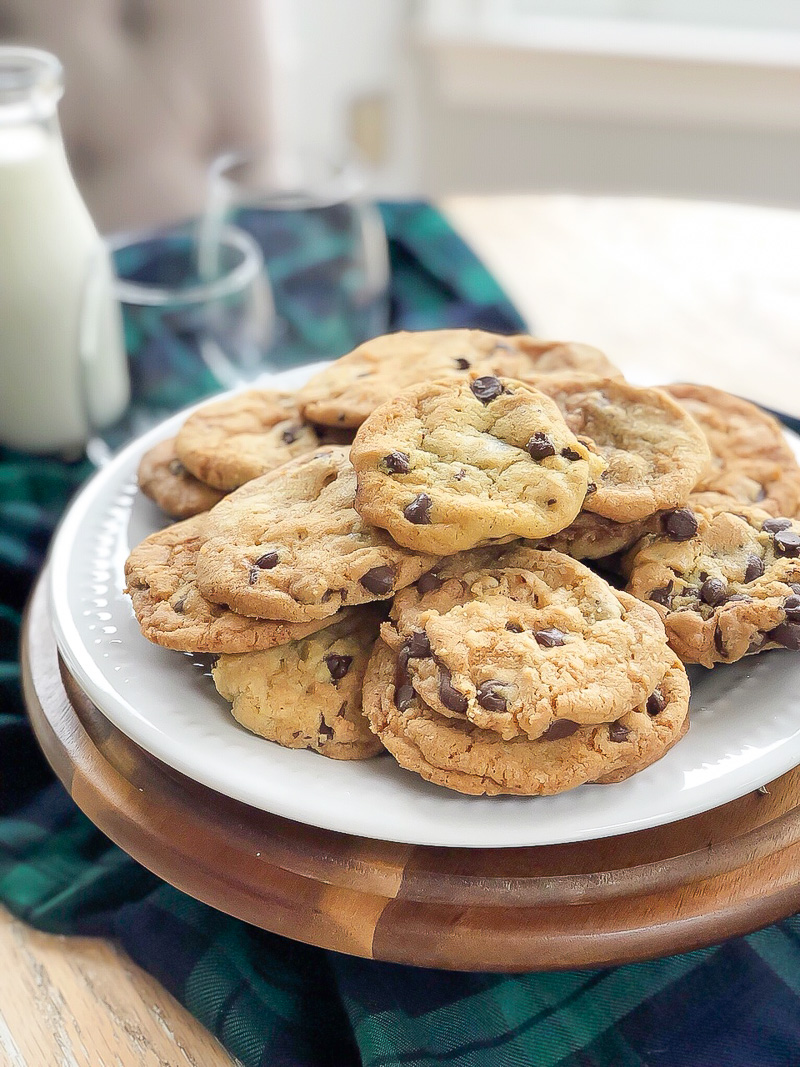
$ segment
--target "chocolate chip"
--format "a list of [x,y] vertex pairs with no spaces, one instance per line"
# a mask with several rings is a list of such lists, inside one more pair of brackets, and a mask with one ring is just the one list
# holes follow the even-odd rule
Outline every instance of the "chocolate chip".
[[717,606],[725,601],[727,596],[727,583],[723,580],[719,578],[708,578],[702,585],[699,592],[700,599],[706,604],[712,606]]
[[414,700],[415,692],[413,688],[409,683],[396,688],[394,702],[399,711],[404,711],[408,709]]
[[624,742],[628,737],[630,733],[630,730],[619,722],[610,723],[609,730],[609,740],[618,743]]
[[714,636],[714,641],[715,647],[719,654],[724,658],[728,658],[728,653],[725,646],[724,639],[721,629],[718,623],[715,629]]
[[[786,617],[792,621],[800,621],[800,596],[796,595],[791,595],[785,600],[784,607]],[[178,610],[176,605],[175,610]]]
[[171,474],[175,476],[183,476],[186,472],[186,468],[180,460],[176,458],[169,462],[168,469]]
[[411,684],[408,669],[408,654],[406,649],[402,649],[398,655],[395,668],[395,685],[394,702],[399,711],[406,711],[415,698],[415,692]]
[[172,606],[173,611],[179,614],[183,613],[185,609],[186,597],[184,596],[174,603]]
[[800,583],[789,583],[789,587],[791,588],[794,593],[800,595]]
[[409,457],[406,453],[399,451],[394,451],[383,457],[382,464],[388,472],[398,474],[407,474],[410,470],[410,461]]
[[385,595],[393,590],[395,575],[393,568],[386,565],[382,565],[369,569],[359,580],[361,585],[369,592],[377,596]]
[[256,560],[254,566],[262,570],[266,570],[273,569],[278,564],[279,560],[278,553],[274,550],[263,555]]
[[443,581],[435,571],[432,570],[422,575],[417,581],[416,586],[420,593],[425,594],[439,589],[442,585]]
[[455,480],[462,480],[467,474],[466,470],[462,468],[454,476]]
[[589,482],[587,488],[586,492],[586,496],[591,495],[597,491],[597,485],[593,482]]
[[334,736],[334,730],[325,723],[324,719],[320,718],[319,735],[327,740],[331,740]]
[[544,432],[538,431],[533,434],[524,447],[531,457],[536,460],[540,460],[555,455],[556,451],[555,447],[550,437]]
[[301,427],[292,427],[282,432],[282,439],[284,443],[288,445],[293,443],[297,440]]
[[425,658],[431,655],[431,648],[429,639],[425,631],[414,631],[406,641],[405,648],[409,658]]
[[752,654],[761,650],[767,640],[766,634],[762,633],[757,633],[750,641],[747,651],[747,654]]
[[557,499],[555,498],[550,498],[546,501],[548,506],[552,506],[557,503]]
[[747,558],[744,580],[745,583],[750,583],[759,577],[763,576],[765,569],[764,561],[760,557],[751,554]]
[[791,558],[796,558],[800,553],[800,535],[791,530],[787,529],[778,532],[774,534],[773,539],[777,554]]
[[502,383],[496,377],[490,376],[485,376],[474,380],[470,387],[475,397],[485,405],[497,398],[503,391]]
[[259,575],[259,570],[256,566],[251,566],[249,572],[248,581],[250,585],[255,584],[258,579]]
[[646,702],[646,710],[649,715],[655,716],[661,713],[666,706],[666,701],[661,690],[657,688],[653,692],[648,698]]
[[542,630],[534,631],[534,637],[540,646],[548,648],[561,646],[565,644],[565,634],[557,628],[547,628]]
[[557,719],[549,728],[540,735],[540,740],[556,740],[570,736],[576,732],[579,728],[579,724],[569,719]]
[[771,533],[775,533],[787,529],[791,526],[791,519],[784,517],[779,517],[777,518],[771,518],[765,521],[762,526],[762,530]]
[[460,357],[455,360],[457,368],[461,370],[469,369],[470,365],[469,361],[466,358]]
[[651,590],[647,597],[648,600],[667,608],[671,607],[674,584],[671,579],[666,586]]
[[697,533],[698,525],[697,519],[693,511],[689,508],[678,508],[666,514],[662,520],[664,530],[671,540],[680,541],[690,540]]
[[566,447],[561,450],[560,455],[565,458],[571,461],[575,461],[582,458],[579,452],[569,447]]
[[467,698],[452,685],[450,672],[445,668],[441,668],[439,684],[439,696],[442,704],[450,710],[460,714],[466,713],[468,706]]
[[507,709],[507,701],[504,695],[499,691],[503,683],[495,680],[490,680],[484,682],[478,687],[476,697],[478,704],[486,710],[494,712],[505,712]]
[[524,628],[518,624],[509,622],[505,626],[505,630],[515,633],[520,633],[524,632]]
[[347,673],[353,660],[353,656],[330,653],[323,657],[332,679],[335,681],[341,680]]
[[419,493],[403,510],[403,514],[407,521],[417,525],[431,524],[430,511],[432,504],[432,500],[426,493]]
[[772,630],[767,633],[767,638],[790,650],[800,650],[800,624],[793,622],[785,622],[780,624]]

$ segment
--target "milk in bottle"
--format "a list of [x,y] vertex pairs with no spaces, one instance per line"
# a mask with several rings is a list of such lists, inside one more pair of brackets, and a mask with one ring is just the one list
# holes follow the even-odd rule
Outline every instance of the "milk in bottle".
[[72,451],[83,447],[92,432],[114,422],[125,410],[129,397],[129,382],[118,307],[112,296],[112,273],[105,247],[94,226],[69,169],[55,109],[62,94],[62,70],[56,58],[39,50],[0,46],[0,444],[37,453]]

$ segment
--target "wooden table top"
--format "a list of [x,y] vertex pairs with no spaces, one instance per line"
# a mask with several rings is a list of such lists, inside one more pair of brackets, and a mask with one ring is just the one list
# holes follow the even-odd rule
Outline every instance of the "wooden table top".
[[[450,198],[442,204],[456,227],[488,264],[541,336],[588,341],[603,349],[629,374],[652,382],[681,379],[709,382],[800,416],[800,280],[795,251],[800,243],[800,212],[690,202],[548,196]],[[0,1057],[16,1067],[38,1067],[43,1063],[169,1065],[201,1063],[206,1067],[230,1066],[234,1061],[176,1001],[111,943],[89,939],[58,938],[28,929],[0,909],[0,968],[4,976],[0,1020]]]

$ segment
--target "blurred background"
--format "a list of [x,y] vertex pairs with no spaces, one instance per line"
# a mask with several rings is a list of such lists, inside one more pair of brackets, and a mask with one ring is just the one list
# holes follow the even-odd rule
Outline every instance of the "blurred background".
[[419,188],[433,193],[551,190],[644,193],[796,204],[800,196],[800,6],[788,0],[383,0],[378,4],[365,0],[273,0],[276,75],[289,127],[304,128],[335,150],[352,138],[379,170],[381,189],[406,194]]
[[384,197],[544,190],[650,194],[793,205],[800,201],[800,6],[787,0],[379,0],[69,0],[0,0],[0,40],[36,44],[56,52],[65,62],[67,89],[61,113],[71,161],[97,221],[103,229],[179,216],[199,207],[206,166],[217,152],[258,140],[267,132],[272,144],[308,144],[338,158],[354,147],[372,170],[374,192]]
[[[701,379],[800,414],[800,284],[794,250],[800,238],[800,139],[800,4],[781,0],[72,0],[0,0],[0,41],[37,45],[58,54],[65,66],[66,93],[59,109],[67,151],[81,192],[101,233],[112,234],[209,215],[209,168],[221,153],[269,145],[271,182],[286,153],[302,146],[335,162],[356,157],[367,170],[366,196],[383,201],[428,198],[485,263],[534,333],[594,343],[639,380]],[[286,361],[341,354],[361,336],[416,323],[415,311],[386,318],[387,270],[379,223],[356,204],[348,216],[313,214],[326,233],[283,227],[290,214],[279,212],[279,230],[250,228],[264,253],[278,311],[272,335]],[[396,216],[389,238],[392,272],[405,261],[412,225]],[[414,299],[432,243],[422,235]],[[303,249],[301,274],[282,255],[291,247]],[[435,267],[446,292],[447,255]],[[318,313],[321,278],[330,312]],[[329,264],[347,265],[347,287]],[[353,304],[334,314],[334,303],[342,296]]]

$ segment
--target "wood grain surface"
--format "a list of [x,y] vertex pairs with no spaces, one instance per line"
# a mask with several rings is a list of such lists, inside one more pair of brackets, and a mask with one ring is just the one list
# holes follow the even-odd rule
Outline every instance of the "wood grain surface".
[[78,805],[101,829],[144,865],[192,896],[267,930],[330,949],[400,963],[456,969],[510,971],[604,966],[687,950],[751,930],[792,912],[800,905],[800,768],[774,782],[766,794],[754,792],[716,810],[669,825],[603,840],[534,848],[468,849],[417,847],[356,837],[298,824],[249,807],[214,792],[160,763],[110,724],[77,685],[60,660],[49,623],[47,588],[42,580],[30,604],[24,630],[22,661],[27,706],[42,749]]
[[[642,372],[649,381],[685,379],[709,382],[800,415],[800,278],[795,253],[800,235],[800,213],[729,205],[670,201],[523,195],[512,197],[452,197],[442,205],[453,223],[493,270],[540,334],[585,340],[605,348],[628,373]],[[0,1005],[0,1057],[16,1067],[39,1067],[43,1064],[201,1064],[213,1067],[233,1061],[179,1005],[110,942],[50,937],[22,926],[0,909],[0,961],[3,977]],[[434,867],[418,856],[404,870],[409,885],[434,879],[441,887],[458,874],[439,856]],[[766,797],[744,798],[751,811],[776,800],[776,788]],[[563,869],[553,879],[576,873]]]
[[13,918],[6,910],[0,909],[0,1063],[4,1067],[214,1067],[232,1067],[234,1061],[221,1046],[159,983],[130,961],[116,946],[98,939],[57,937],[33,930]]

